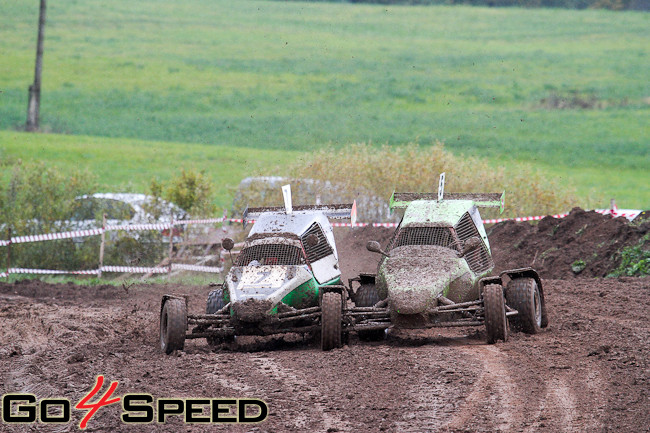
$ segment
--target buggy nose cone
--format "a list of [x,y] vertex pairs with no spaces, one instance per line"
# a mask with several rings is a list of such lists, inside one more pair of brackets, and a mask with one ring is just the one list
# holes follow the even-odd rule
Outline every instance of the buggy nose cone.
[[390,258],[386,259],[382,269],[391,304],[391,309],[401,314],[415,314],[422,313],[437,305],[437,296],[445,291],[451,282],[463,272],[459,264],[459,260],[454,250],[437,246],[404,246],[392,250]]
[[433,295],[436,291],[433,287],[429,286],[430,287],[407,288],[409,287],[390,290],[392,289],[390,287],[388,291],[392,309],[400,314],[416,314],[425,312],[428,309],[438,304]]

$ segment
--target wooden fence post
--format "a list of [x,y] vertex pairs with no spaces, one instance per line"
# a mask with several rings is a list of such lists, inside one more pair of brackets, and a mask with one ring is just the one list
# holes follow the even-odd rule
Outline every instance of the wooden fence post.
[[174,223],[173,217],[172,215],[169,233],[169,249],[168,253],[169,261],[169,267],[168,274],[171,274],[172,270],[172,265],[173,245]]
[[8,227],[8,236],[7,255],[6,260],[7,272],[7,276],[6,278],[8,282],[9,280],[9,275],[10,277],[9,270],[10,266],[11,268],[11,244],[12,246],[11,238],[12,232],[11,227]]
[[99,256],[99,271],[98,275],[100,279],[102,276],[102,271],[104,258],[105,244],[105,238],[106,218],[107,216],[105,212],[103,215],[102,224],[102,228],[100,249]]

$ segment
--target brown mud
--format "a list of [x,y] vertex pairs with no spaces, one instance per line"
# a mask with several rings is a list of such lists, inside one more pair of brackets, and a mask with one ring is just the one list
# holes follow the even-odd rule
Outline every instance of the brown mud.
[[[489,240],[493,250],[493,258],[496,266],[495,271],[525,266],[531,266],[538,270],[543,278],[605,277],[617,268],[621,262],[620,250],[625,247],[635,245],[650,229],[650,221],[639,224],[631,224],[624,218],[616,218],[576,208],[566,218],[558,219],[547,217],[537,223],[506,221],[487,229]],[[575,273],[572,266],[584,261],[584,270]]]
[[[487,346],[484,328],[467,328],[391,331],[385,341],[366,343],[352,335],[345,347],[322,353],[317,339],[307,340],[296,334],[285,335],[275,341],[265,340],[262,351],[256,336],[240,337],[234,345],[208,346],[205,340],[186,340],[185,350],[168,356],[159,351],[158,334],[161,295],[172,292],[188,294],[189,313],[203,314],[210,287],[145,284],[117,286],[88,286],[27,281],[13,284],[0,283],[0,394],[22,392],[44,397],[65,397],[76,403],[93,387],[97,374],[119,383],[116,394],[147,393],[155,397],[248,397],[265,399],[271,411],[267,421],[257,425],[221,426],[185,425],[180,417],[171,416],[166,424],[123,425],[119,403],[101,409],[89,423],[88,431],[187,431],[286,432],[293,431],[416,432],[429,431],[452,432],[646,432],[650,423],[650,277],[609,279],[577,278],[563,267],[572,259],[547,251],[544,262],[536,262],[543,279],[550,325],[538,335],[512,333],[508,341]],[[497,267],[521,267],[552,247],[568,255],[574,250],[614,254],[614,248],[636,242],[645,229],[580,211],[565,220],[542,221],[539,225],[507,223],[494,227],[491,240]],[[375,272],[379,255],[364,250],[367,240],[378,240],[384,247],[394,229],[361,228],[336,230],[343,277],[350,278],[361,272]],[[72,410],[73,423],[54,427],[0,424],[0,431],[76,431],[84,411]],[[602,275],[594,259],[580,275]]]
[[[252,342],[244,339],[238,352],[222,347],[213,352],[204,340],[187,340],[185,350],[167,357],[158,350],[158,319],[161,295],[170,290],[163,285],[142,285],[104,289],[72,285],[50,285],[39,282],[0,285],[0,392],[29,392],[41,397],[58,396],[77,402],[93,387],[97,374],[120,382],[116,394],[147,393],[157,397],[252,397],[265,399],[271,409],[269,419],[260,425],[211,427],[215,431],[344,431],[367,432],[437,431],[448,432],[481,431],[528,432],[585,431],[644,432],[650,423],[650,328],[647,313],[650,306],[650,278],[544,280],[551,325],[539,335],[512,334],[508,342],[487,346],[483,328],[396,331],[383,342],[363,343],[353,335],[346,347],[322,353],[316,341],[304,341],[299,335],[283,339],[282,350],[244,352]],[[90,430],[151,431],[152,425],[131,428],[121,423],[119,404],[101,409],[89,424]],[[189,293],[190,313],[202,314],[210,287],[174,287],[175,292]],[[179,417],[171,417],[167,424],[154,426],[156,431],[205,431],[206,426],[190,425],[183,427]],[[3,425],[1,431],[33,431],[29,426]],[[76,425],[58,427],[56,431],[75,431]],[[83,412],[73,410],[74,421],[78,424]],[[113,297],[95,296],[112,291]]]

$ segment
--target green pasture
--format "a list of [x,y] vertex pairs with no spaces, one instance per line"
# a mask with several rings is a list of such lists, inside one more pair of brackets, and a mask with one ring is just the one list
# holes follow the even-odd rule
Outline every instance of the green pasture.
[[[243,148],[169,142],[158,142],[128,139],[52,134],[33,134],[22,132],[0,131],[0,159],[7,167],[20,160],[42,160],[63,170],[83,167],[94,175],[102,192],[147,192],[153,178],[164,181],[179,175],[181,168],[194,168],[205,171],[214,182],[217,205],[222,208],[229,208],[235,188],[242,178],[267,174],[270,168],[280,166],[282,161],[294,158],[301,154],[295,151]],[[0,163],[0,182],[10,174]]]
[[25,121],[27,89],[33,77],[38,2],[0,2],[0,130],[0,158],[40,159],[63,166],[81,165],[96,173],[106,188],[143,189],[152,177],[167,178],[184,166],[207,169],[218,184],[219,204],[226,204],[230,195],[227,185],[314,148],[360,142],[397,145],[415,141],[426,146],[440,139],[452,153],[486,157],[496,165],[515,167],[523,160],[575,187],[582,196],[594,195],[603,200],[616,197],[620,207],[650,207],[650,101],[649,58],[650,22],[648,13],[598,11],[506,9],[432,6],[428,7],[258,1],[192,0],[184,1],[48,0],[41,116],[42,130],[56,134],[34,136],[15,132]]

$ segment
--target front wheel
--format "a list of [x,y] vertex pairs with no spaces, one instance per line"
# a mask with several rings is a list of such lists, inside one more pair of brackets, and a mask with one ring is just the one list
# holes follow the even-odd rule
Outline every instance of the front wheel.
[[321,326],[321,348],[325,351],[342,346],[341,345],[342,302],[341,294],[334,292],[327,292],[323,294],[322,303]]
[[174,350],[182,350],[184,347],[185,337],[185,333],[187,326],[187,309],[184,300],[175,298],[170,298],[165,303],[162,309],[160,319],[160,342],[161,350],[167,354],[171,354]]
[[529,334],[535,334],[541,331],[543,323],[543,307],[539,290],[537,283],[534,278],[516,278],[510,281],[506,288],[506,298],[509,306],[517,310],[519,313],[511,318],[513,326]]
[[505,305],[502,285],[490,284],[484,287],[483,295],[485,315],[485,323],[487,334],[487,343],[492,344],[499,340],[507,341],[508,335],[507,322],[505,312]]

